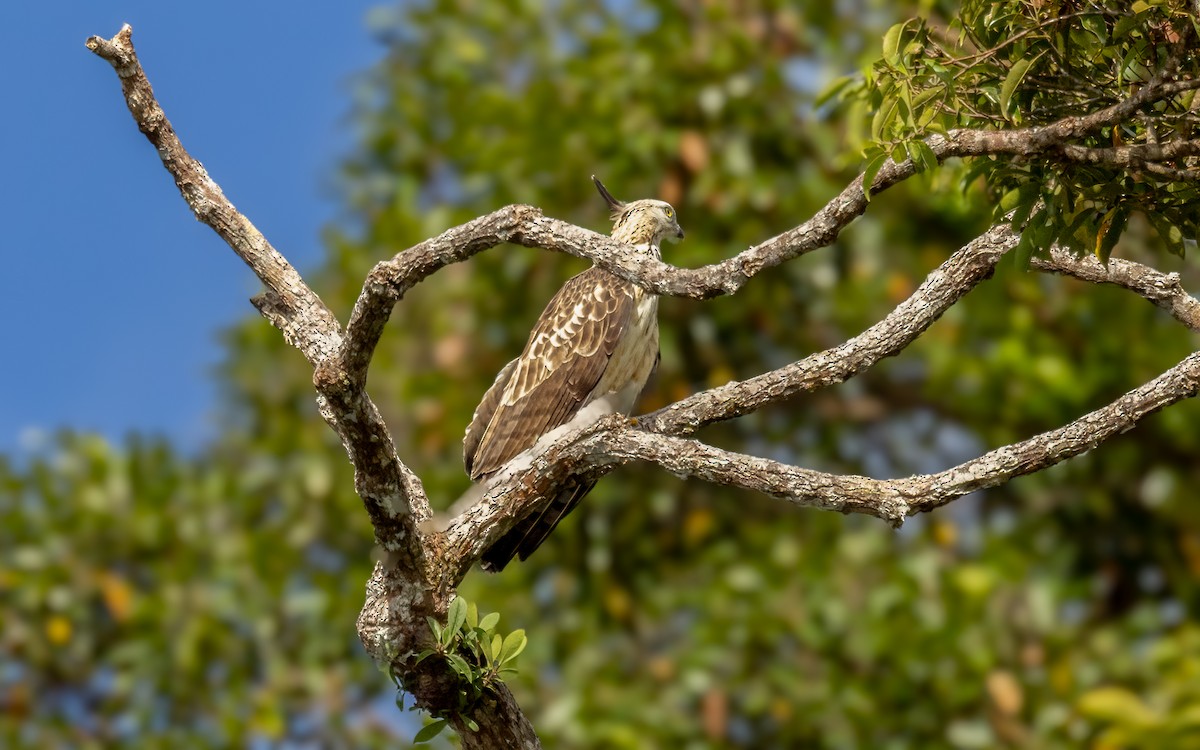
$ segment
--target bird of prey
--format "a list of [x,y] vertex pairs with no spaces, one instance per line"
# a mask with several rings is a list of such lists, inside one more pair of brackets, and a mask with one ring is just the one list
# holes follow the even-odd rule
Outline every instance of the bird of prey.
[[[567,425],[582,427],[609,413],[629,414],[657,363],[659,351],[656,295],[595,266],[568,280],[553,297],[537,321],[520,356],[504,366],[476,409],[463,441],[466,470],[474,482],[486,480],[552,430]],[[647,199],[627,203],[616,200],[594,175],[592,179],[610,208],[614,225],[612,237],[658,259],[662,240],[684,238],[674,210],[667,202]],[[525,560],[593,486],[595,481],[575,481],[563,488],[543,509],[534,511],[493,544],[482,556],[483,569],[500,572],[515,554]]]

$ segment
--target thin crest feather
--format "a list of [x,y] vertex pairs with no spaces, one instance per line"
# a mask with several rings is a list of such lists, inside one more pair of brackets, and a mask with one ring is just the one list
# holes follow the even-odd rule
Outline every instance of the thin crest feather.
[[618,220],[627,207],[626,203],[615,198],[595,175],[592,175],[592,179],[601,195],[604,199],[610,208],[611,214],[611,219],[614,221]]

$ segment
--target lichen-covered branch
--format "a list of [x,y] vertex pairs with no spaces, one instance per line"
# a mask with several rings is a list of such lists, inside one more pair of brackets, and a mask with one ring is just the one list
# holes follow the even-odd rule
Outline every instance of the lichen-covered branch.
[[156,99],[149,81],[138,59],[131,39],[132,28],[125,24],[111,40],[92,35],[85,44],[88,48],[113,66],[119,79],[126,103],[139,129],[148,139],[197,219],[211,227],[257,275],[269,291],[273,308],[281,317],[276,323],[289,342],[314,364],[326,360],[341,344],[341,329],[335,317],[282,255],[276,251],[257,228],[235,208],[201,164],[186,151]]
[[979,283],[991,275],[997,262],[1018,243],[1019,236],[1005,224],[997,224],[959,250],[930,274],[914,293],[878,323],[840,345],[743,381],[734,381],[687,397],[640,419],[640,426],[647,431],[668,434],[688,434],[707,424],[744,415],[797,394],[842,382],[867,369],[882,359],[897,354],[909,345],[947,310]]
[[[740,416],[804,392],[840,383],[864,371],[886,357],[898,354],[933,324],[950,307],[991,274],[1001,258],[1016,245],[1019,238],[1006,224],[997,224],[959,250],[930,274],[914,293],[878,323],[843,344],[750,379],[703,391],[638,419],[639,431],[663,436],[688,434],[707,424]],[[449,523],[444,533],[438,536],[439,554],[436,578],[445,590],[453,589],[483,551],[544,498],[556,486],[587,463],[588,454],[572,448],[573,444],[624,426],[624,420],[607,421],[536,448],[531,471],[505,471],[493,479],[484,498]],[[597,460],[590,464],[593,473],[604,474],[620,463]]]
[[753,490],[806,506],[873,515],[899,526],[904,516],[928,511],[974,491],[999,486],[1016,477],[1034,473],[1091,450],[1108,439],[1133,428],[1141,419],[1183,399],[1194,397],[1200,389],[1200,353],[1192,353],[1170,369],[1105,406],[1083,416],[1062,427],[995,450],[936,474],[888,480],[825,473],[715,448],[694,440],[663,436],[629,428],[604,433],[592,439],[605,462],[649,461],[676,475],[700,478],[711,482]]
[[872,515],[899,526],[906,516],[934,509],[971,492],[994,487],[1085,453],[1116,435],[1132,429],[1143,418],[1200,392],[1200,353],[1192,353],[1161,375],[1062,427],[995,450],[938,473],[886,480],[822,472],[710,446],[697,440],[655,433],[613,417],[542,447],[539,455],[519,469],[498,475],[483,499],[454,520],[442,535],[439,585],[453,587],[490,543],[571,475],[594,475],[635,460],[651,462],[676,475],[760,492],[801,506]]
[[1136,262],[1111,257],[1106,264],[1091,256],[1076,256],[1056,246],[1051,251],[1048,258],[1031,258],[1031,266],[1037,270],[1071,276],[1091,283],[1112,284],[1135,292],[1169,313],[1192,331],[1200,332],[1200,301],[1188,294],[1182,287],[1178,273],[1165,273]]
[[[427,636],[426,616],[435,615],[445,602],[436,600],[429,580],[426,544],[418,525],[431,514],[419,477],[401,462],[380,414],[363,389],[342,367],[344,340],[339,322],[289,263],[233,205],[199,163],[183,147],[158,102],[133,47],[129,25],[111,39],[88,38],[87,48],[112,64],[120,80],[126,103],[140,130],[146,135],[197,218],[212,227],[258,276],[267,289],[254,301],[262,313],[313,365],[320,412],[341,439],[355,470],[355,486],[373,522],[377,541],[388,553],[388,565],[378,565],[370,586],[360,634],[369,652],[383,663],[394,664],[421,705],[437,709],[438,687],[454,680],[449,668],[433,659],[416,668],[410,659]],[[490,707],[472,716],[480,727],[478,744],[470,732],[464,734],[465,747],[495,747],[506,736],[511,747],[537,747],[536,735],[504,689]]]
[[[148,138],[197,219],[212,227],[264,283],[266,290],[256,301],[258,308],[317,369],[320,412],[340,435],[357,469],[356,481],[383,544],[398,553],[403,545],[397,538],[416,539],[417,522],[428,516],[428,503],[414,474],[400,462],[380,416],[364,392],[342,388],[348,379],[336,370],[344,338],[339,322],[288,261],[228,199],[200,163],[186,151],[156,99],[132,43],[132,28],[126,24],[111,40],[93,36],[86,41],[87,47],[115,67],[127,105],[140,130]],[[420,544],[408,542],[413,557],[420,557]]]
[[1200,155],[1200,140],[1181,140],[1164,143],[1149,143],[1107,147],[1085,147],[1072,144],[1065,144],[1059,148],[1059,153],[1071,161],[1093,164],[1102,164],[1121,167],[1133,167],[1152,162],[1174,161],[1188,157]]

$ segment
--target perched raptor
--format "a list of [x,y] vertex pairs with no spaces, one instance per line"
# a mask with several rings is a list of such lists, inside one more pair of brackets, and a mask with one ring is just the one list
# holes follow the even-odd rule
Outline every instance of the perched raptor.
[[[502,369],[476,410],[464,437],[464,456],[467,472],[474,481],[486,480],[547,433],[574,420],[583,425],[609,413],[629,414],[658,361],[657,297],[595,265],[567,281],[548,304],[532,330],[522,354]],[[684,235],[671,205],[659,200],[617,201],[594,176],[599,192],[611,208],[614,227],[611,236],[659,259],[662,239],[681,239]],[[527,516],[482,555],[483,569],[500,572],[515,554],[524,561],[595,484],[587,481],[569,484],[541,510]]]

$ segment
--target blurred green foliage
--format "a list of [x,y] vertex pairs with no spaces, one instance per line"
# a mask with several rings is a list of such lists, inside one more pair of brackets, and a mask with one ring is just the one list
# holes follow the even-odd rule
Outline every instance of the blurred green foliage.
[[[1197,404],[1184,403],[1073,462],[910,521],[903,531],[631,467],[610,475],[532,558],[495,576],[472,573],[461,593],[530,637],[512,685],[548,747],[1190,748],[1200,743],[1200,526]],[[31,461],[0,460],[0,745],[7,747],[402,747],[419,724],[394,708],[391,682],[364,657],[353,628],[370,566],[371,533],[340,447],[315,412],[306,363],[256,318],[228,332],[223,438],[199,456],[181,457],[165,445],[135,440],[119,448],[85,436],[66,436]],[[659,197],[675,204],[689,239],[669,248],[669,261],[692,266],[725,257],[805,219],[857,174],[870,129],[864,113],[814,105],[816,93],[837,77],[875,62],[886,28],[912,13],[953,18],[950,3],[859,0],[802,9],[789,3],[429,1],[380,10],[371,20],[390,53],[356,91],[359,148],[345,167],[346,218],[328,232],[329,261],[310,281],[343,319],[372,264],[438,231],[512,201],[539,205],[549,214],[603,230],[607,219],[587,177],[596,172],[620,198]],[[847,384],[701,433],[704,440],[821,469],[891,476],[943,468],[980,451],[1060,424],[1144,381],[1194,348],[1194,339],[1160,311],[1128,293],[1032,274],[1008,263],[907,351]],[[987,192],[951,164],[874,197],[869,212],[835,244],[756,279],[734,299],[662,301],[663,362],[642,409],[836,345],[878,319],[993,216]],[[543,304],[582,261],[503,246],[425,281],[397,308],[372,370],[370,391],[437,506],[446,507],[468,486],[459,459],[461,430],[497,369],[517,352]],[[1115,252],[1199,280],[1135,218]]]

